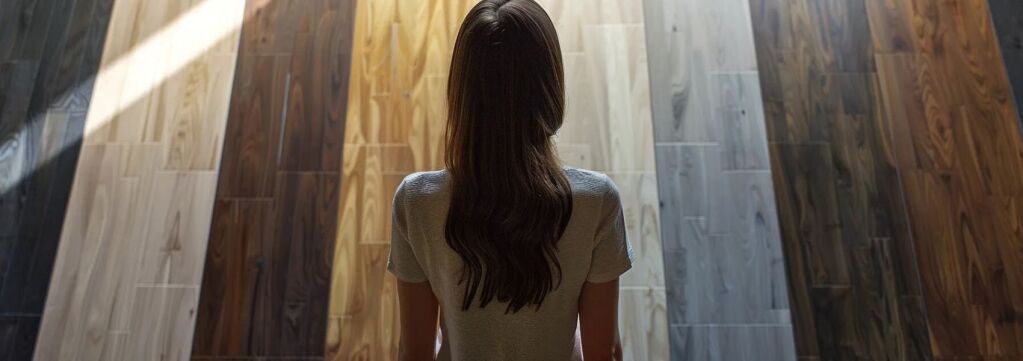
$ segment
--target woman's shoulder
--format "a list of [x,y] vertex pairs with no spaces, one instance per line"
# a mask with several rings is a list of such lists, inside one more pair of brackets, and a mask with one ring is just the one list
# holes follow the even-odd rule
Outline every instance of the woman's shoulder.
[[572,187],[573,193],[580,195],[586,195],[596,197],[604,197],[610,195],[617,196],[617,188],[613,181],[607,174],[597,171],[580,168],[568,167],[564,167],[566,175]]
[[440,193],[447,181],[447,172],[444,170],[436,170],[434,171],[422,171],[413,173],[405,176],[395,193],[410,197],[424,196]]

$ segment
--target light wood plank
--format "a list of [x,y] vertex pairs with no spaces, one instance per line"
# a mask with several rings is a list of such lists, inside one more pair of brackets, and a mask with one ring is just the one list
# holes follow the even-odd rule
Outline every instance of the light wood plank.
[[790,325],[771,325],[761,326],[739,325],[684,325],[680,326],[672,326],[672,337],[671,341],[673,353],[672,360],[699,361],[775,361],[794,360],[796,356]]
[[141,286],[136,289],[136,304],[145,307],[136,307],[132,317],[131,326],[125,341],[125,350],[121,355],[120,360],[167,360],[184,361],[189,360],[192,340],[192,332],[195,322],[196,307],[199,290],[197,286],[179,287],[155,287]]
[[213,200],[216,183],[216,173],[198,173],[162,172],[155,175],[152,197],[148,203],[151,211],[147,220],[148,226],[141,256],[140,268],[137,274],[136,283],[158,285],[196,285],[200,283],[213,209]]
[[[111,25],[96,81],[93,103],[86,118],[83,149],[72,191],[36,349],[35,360],[161,359],[186,359],[190,351],[192,324],[216,181],[212,171],[218,167],[235,64],[236,46],[244,8],[244,0],[195,0],[181,1],[129,0],[113,2]],[[223,38],[198,41],[211,33],[224,34]],[[173,284],[176,288],[155,290],[148,286]]]
[[628,288],[620,291],[619,318],[619,326],[621,334],[624,360],[669,360],[668,318],[666,312],[666,298],[664,289],[648,288]]

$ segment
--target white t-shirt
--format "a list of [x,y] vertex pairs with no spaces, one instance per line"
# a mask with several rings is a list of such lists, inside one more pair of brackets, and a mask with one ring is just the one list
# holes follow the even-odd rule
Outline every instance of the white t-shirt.
[[474,361],[491,360],[566,360],[579,359],[575,334],[577,323],[579,295],[584,282],[601,283],[613,280],[631,268],[634,254],[627,235],[617,186],[605,175],[597,172],[566,167],[565,171],[573,192],[573,210],[567,228],[558,243],[558,258],[563,272],[560,286],[548,294],[541,307],[528,306],[516,313],[505,313],[507,304],[494,300],[486,308],[479,308],[478,300],[467,312],[461,309],[465,284],[459,284],[462,265],[461,257],[446,244],[444,229],[449,203],[448,174],[445,170],[415,173],[406,177],[396,191],[394,199],[392,237],[388,269],[400,280],[415,283],[428,281],[441,306],[442,341],[438,360]]

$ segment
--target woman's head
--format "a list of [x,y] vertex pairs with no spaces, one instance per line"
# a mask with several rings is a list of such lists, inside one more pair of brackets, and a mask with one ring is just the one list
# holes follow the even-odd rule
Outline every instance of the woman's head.
[[516,311],[527,305],[540,305],[560,276],[560,265],[556,256],[556,245],[567,224],[572,208],[571,190],[555,152],[552,138],[562,125],[565,103],[562,58],[555,28],[546,12],[533,0],[483,0],[470,11],[460,29],[453,54],[448,89],[449,114],[446,144],[446,165],[452,177],[452,200],[446,226],[446,241],[464,260],[463,280],[467,286],[463,305],[467,309],[479,295],[482,307],[493,300],[509,302],[509,311]]
[[449,152],[447,159],[449,167],[470,159],[460,159],[460,150],[475,147],[474,141],[487,141],[493,147],[505,150],[546,145],[562,124],[565,102],[562,57],[555,28],[545,11],[532,0],[483,0],[470,11],[460,29],[453,53],[448,91],[449,112],[448,139]]

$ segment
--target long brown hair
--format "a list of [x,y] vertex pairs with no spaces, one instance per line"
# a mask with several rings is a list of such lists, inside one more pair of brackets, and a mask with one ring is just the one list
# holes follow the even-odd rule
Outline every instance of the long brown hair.
[[495,300],[509,303],[506,312],[516,312],[529,304],[539,308],[546,296],[560,284],[561,267],[557,257],[557,243],[566,228],[572,212],[571,188],[554,149],[552,138],[563,123],[565,98],[562,57],[555,28],[546,12],[533,0],[483,0],[469,12],[459,32],[453,53],[448,89],[449,113],[446,138],[446,165],[452,181],[451,201],[445,228],[446,242],[463,260],[462,280],[466,285],[462,308],[467,311],[479,294],[481,308]]

